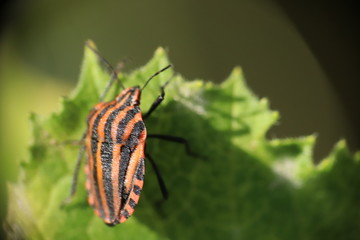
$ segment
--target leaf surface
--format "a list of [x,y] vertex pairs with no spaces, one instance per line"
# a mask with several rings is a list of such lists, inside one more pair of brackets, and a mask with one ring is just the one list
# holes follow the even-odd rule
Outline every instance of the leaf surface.
[[[269,100],[257,98],[246,85],[241,68],[235,68],[227,79],[219,85],[199,80],[188,81],[171,69],[164,72],[151,81],[141,95],[141,108],[145,112],[160,93],[159,87],[171,78],[166,88],[165,100],[146,122],[148,133],[181,136],[188,140],[193,150],[203,157],[195,158],[187,155],[182,145],[155,139],[147,139],[147,150],[156,161],[169,190],[169,200],[163,201],[153,169],[147,164],[144,189],[134,215],[125,223],[111,228],[105,225],[100,218],[96,217],[87,202],[84,171],[81,171],[76,198],[62,210],[59,205],[66,197],[70,189],[73,171],[80,146],[65,143],[80,139],[86,127],[86,118],[89,111],[97,102],[109,79],[109,75],[100,64],[98,58],[89,48],[85,48],[85,54],[78,85],[70,97],[61,100],[61,110],[45,118],[33,114],[31,118],[33,128],[33,142],[30,148],[30,159],[23,164],[21,178],[18,183],[9,186],[11,209],[8,220],[21,228],[24,235],[33,239],[251,239],[354,239],[360,235],[360,206],[358,202],[360,198],[360,154],[350,155],[344,141],[340,141],[326,159],[317,166],[313,165],[312,152],[316,140],[314,136],[282,139],[266,139],[266,132],[277,121],[279,114],[269,109]],[[163,48],[159,48],[152,59],[143,67],[129,73],[121,73],[120,78],[127,87],[138,85],[142,86],[149,77],[170,62]],[[121,90],[119,86],[113,86],[106,99],[112,100]]]

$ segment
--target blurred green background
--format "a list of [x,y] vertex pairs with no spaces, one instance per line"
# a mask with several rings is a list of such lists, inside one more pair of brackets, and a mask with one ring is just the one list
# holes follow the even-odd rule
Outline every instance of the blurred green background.
[[26,147],[30,140],[28,120],[29,112],[37,112],[44,115],[57,110],[58,98],[63,95],[68,95],[78,78],[84,43],[88,38],[94,40],[105,58],[114,64],[125,58],[131,59],[126,68],[130,70],[142,65],[150,58],[157,47],[162,46],[168,50],[176,71],[190,79],[199,78],[219,83],[226,78],[234,66],[239,65],[243,68],[249,87],[258,95],[269,99],[273,110],[280,110],[281,120],[268,134],[269,138],[302,136],[317,133],[318,139],[315,151],[315,160],[318,161],[328,153],[337,140],[345,137],[352,150],[359,149],[359,108],[357,103],[359,51],[356,23],[356,8],[348,1],[305,3],[292,3],[282,0],[200,1],[182,0],[166,1],[162,0],[146,1],[89,1],[19,0],[1,2],[1,36],[0,43],[1,149],[0,153],[2,218],[5,214],[5,179],[15,180],[18,163],[27,156]]

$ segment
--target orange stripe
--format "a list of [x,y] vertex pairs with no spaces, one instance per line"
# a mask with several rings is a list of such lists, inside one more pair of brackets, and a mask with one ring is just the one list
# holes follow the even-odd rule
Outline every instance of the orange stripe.
[[118,182],[119,177],[120,157],[120,155],[122,144],[114,144],[113,150],[113,154],[112,173],[111,171],[113,182],[113,196],[114,210],[115,218],[117,217],[121,208],[121,200],[119,194],[119,180]]
[[140,163],[140,160],[144,154],[144,150],[145,142],[139,140],[139,142],[136,148],[132,154],[129,163],[126,173],[124,183],[125,188],[128,193],[133,184],[135,172],[139,163]]
[[87,165],[85,165],[85,173],[87,177],[86,178],[86,189],[88,193],[88,201],[89,205],[94,206],[94,198],[90,191],[91,191],[91,183],[89,177],[88,177],[90,173],[89,166]]
[[94,161],[92,153],[91,144],[91,137],[93,125],[96,118],[103,109],[107,107],[111,103],[100,103],[96,105],[94,109],[95,109],[96,113],[92,115],[91,119],[90,119],[87,131],[86,139],[85,140],[88,159],[87,164],[88,162],[89,169],[89,173],[88,177],[90,181],[90,185],[89,198],[91,198],[91,195],[94,200],[94,210],[96,215],[100,217],[100,208],[99,203],[97,200],[96,194],[94,186],[94,182],[93,171],[94,171],[93,167]]
[[[144,181],[142,180],[137,179],[135,174],[133,174],[133,177],[131,185],[131,191],[128,198],[126,203],[123,208],[119,217],[119,222],[121,223],[125,222],[128,218],[129,217],[134,213],[134,209],[130,206],[129,202],[131,198],[135,203],[137,205],[139,201],[140,195],[135,194],[134,189],[134,185],[135,185],[139,186],[140,190],[144,187],[143,186]],[[145,175],[145,163],[143,162],[143,165],[142,174]],[[143,151],[139,159],[140,160],[141,158],[144,162],[144,153]],[[126,209],[127,213],[128,213],[128,217],[126,217],[124,213]],[[138,165],[142,163],[139,160],[138,164]],[[139,166],[135,167],[138,168]]]
[[[134,210],[130,207],[129,203],[130,199],[133,199],[135,202],[137,204],[139,200],[140,196],[135,194],[132,190],[131,193],[130,192],[129,197],[126,204],[125,205],[123,209],[128,211],[129,215],[129,217],[133,214]],[[143,186],[144,181],[142,180],[135,179],[135,180],[132,185],[132,189],[134,185],[138,185],[142,190]],[[126,222],[125,221],[129,218],[126,218],[122,211],[119,218],[120,223]]]
[[[117,134],[117,129],[120,122],[125,116],[128,110],[132,109],[133,108],[130,107],[126,108],[118,114],[118,116],[114,119],[111,129],[111,139],[115,142],[117,142],[117,138],[116,140]],[[124,143],[123,141],[122,143]]]

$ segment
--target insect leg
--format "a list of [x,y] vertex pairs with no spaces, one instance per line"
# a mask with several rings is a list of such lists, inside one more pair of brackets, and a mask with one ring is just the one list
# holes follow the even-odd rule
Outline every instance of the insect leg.
[[179,143],[184,145],[186,153],[190,156],[198,158],[204,158],[204,157],[192,151],[188,142],[185,138],[174,136],[165,135],[159,134],[149,134],[148,133],[147,138],[155,138],[168,141]]
[[80,168],[81,164],[81,161],[83,157],[85,150],[85,146],[83,145],[80,149],[77,161],[75,167],[74,174],[73,176],[71,189],[68,197],[62,202],[61,207],[63,207],[71,201],[75,194],[76,190],[79,173]]
[[151,156],[147,153],[145,153],[146,158],[149,160],[154,170],[157,177],[160,188],[164,199],[168,199],[168,192],[165,184],[163,179],[155,162]]
[[155,100],[148,111],[147,112],[143,117],[144,120],[149,117],[154,110],[159,106],[164,99],[165,95],[165,93],[164,89],[168,83],[170,81],[168,80],[165,84],[161,86],[160,91],[161,89],[161,93]]

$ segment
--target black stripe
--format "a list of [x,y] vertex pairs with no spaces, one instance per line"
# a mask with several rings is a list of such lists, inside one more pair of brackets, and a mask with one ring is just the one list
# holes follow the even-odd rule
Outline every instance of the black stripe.
[[113,196],[112,173],[111,175],[112,169],[113,154],[112,153],[114,144],[110,142],[110,143],[106,142],[102,142],[100,152],[101,150],[101,159],[103,174],[103,183],[106,199],[107,205],[109,209],[110,217],[111,220],[113,220],[115,216],[114,209]]
[[136,205],[136,203],[131,197],[129,200],[129,204],[131,208],[135,209]]
[[143,172],[144,166],[144,160],[145,159],[141,158],[139,164],[139,165],[136,171],[136,179],[140,180],[144,180],[144,172],[143,174],[144,170]]
[[129,212],[125,209],[123,211],[123,215],[127,220],[130,216]]
[[138,106],[134,106],[134,108],[133,108],[128,111],[127,112],[124,118],[120,121],[118,126],[117,131],[116,139],[117,143],[124,144],[123,141],[123,136],[125,129],[129,122],[130,121],[134,118],[136,114],[140,112],[140,108]]
[[142,132],[144,131],[145,127],[144,122],[141,120],[139,120],[139,121],[135,123],[131,133],[129,136],[129,137],[126,142],[126,145],[131,149],[133,149],[138,143],[138,141]]
[[110,108],[115,104],[112,104],[108,106],[104,108],[103,108],[94,121],[93,126],[91,130],[91,146],[93,161],[93,172],[94,184],[94,188],[96,195],[97,203],[98,201],[100,212],[103,219],[105,216],[100,195],[97,177],[97,164],[96,154],[98,150],[97,146],[98,144],[98,134],[97,132],[99,123],[103,115],[107,112],[109,108]]
[[131,94],[135,93],[134,92],[134,89],[132,88],[128,88],[128,91],[123,94],[118,98],[116,98],[116,99],[118,103],[122,101],[125,97],[126,96],[130,93]]
[[99,123],[103,116],[108,110],[109,109],[114,106],[115,106],[116,103],[112,103],[114,104],[111,104],[101,110],[101,112],[97,115],[91,130],[91,138],[94,139],[98,139],[98,127]]
[[135,124],[129,137],[125,145],[122,146],[121,151],[120,167],[119,182],[119,190],[122,201],[122,207],[126,202],[127,200],[129,195],[129,191],[127,191],[124,185],[125,177],[129,163],[129,162],[131,158],[133,148],[138,144],[138,139],[140,135],[145,128],[144,122],[140,120],[136,123]]
[[104,218],[104,209],[103,209],[100,195],[99,190],[97,176],[96,156],[98,140],[94,139],[91,139],[91,143],[93,163],[93,173],[92,171],[93,177],[93,185],[95,193],[96,200],[98,203],[100,211],[101,216]]
[[[131,97],[132,99],[132,97],[134,94],[137,88],[138,87],[130,87],[132,88],[127,88],[127,91],[123,94],[122,94],[120,98],[116,98],[117,102],[119,102],[123,100],[125,96],[127,96],[129,93]],[[130,98],[130,104],[132,101]],[[128,101],[129,101],[129,99],[125,100]]]
[[129,91],[118,100],[121,101],[126,95],[130,94],[127,98],[125,102],[111,113],[106,121],[104,131],[105,141],[110,142],[114,141],[111,138],[111,132],[112,124],[117,117],[119,113],[125,109],[126,107],[130,106],[133,100],[133,96],[135,92],[136,91]]
[[141,191],[141,189],[138,185],[134,185],[133,190],[133,191],[136,195],[140,195]]
[[128,197],[128,193],[124,191],[125,189],[124,185],[125,177],[129,162],[131,153],[130,149],[125,145],[124,144],[121,148],[119,170],[119,177],[118,181],[119,190],[118,188],[120,199],[121,197],[121,205],[122,207],[125,203]]

